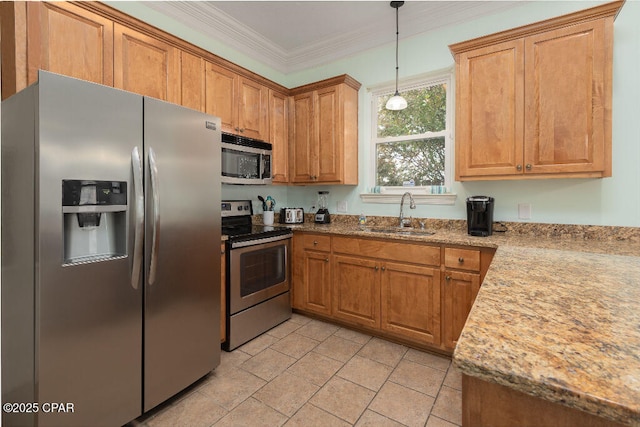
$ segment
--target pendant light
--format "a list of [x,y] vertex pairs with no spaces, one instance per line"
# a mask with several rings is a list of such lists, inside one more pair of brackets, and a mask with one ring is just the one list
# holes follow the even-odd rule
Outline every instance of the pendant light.
[[398,14],[398,10],[404,3],[404,1],[391,1],[390,4],[391,7],[396,9],[396,77],[395,94],[387,102],[385,108],[389,110],[404,110],[407,106],[407,101],[399,94],[398,87],[398,41],[399,33]]

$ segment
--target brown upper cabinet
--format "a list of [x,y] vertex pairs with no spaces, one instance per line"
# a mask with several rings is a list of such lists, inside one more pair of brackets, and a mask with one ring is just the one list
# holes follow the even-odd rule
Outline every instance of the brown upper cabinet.
[[357,128],[358,106],[358,91],[361,85],[347,74],[312,84],[299,87],[292,90],[290,133],[290,163],[291,167],[290,182],[301,184],[358,184],[358,160],[357,151],[358,135]]
[[456,180],[481,180],[611,176],[611,129],[613,21],[623,2],[618,1],[560,17],[449,46],[456,60]]
[[205,74],[206,100],[206,113],[219,116],[222,123],[222,131],[262,140],[267,140],[269,135],[268,122],[268,89],[260,84],[244,77],[226,68],[207,61]]
[[180,51],[173,46],[163,41],[116,23],[114,27],[114,87],[128,91],[178,104],[180,103]]
[[288,160],[289,132],[289,98],[287,94],[269,89],[269,141],[272,145],[273,152],[272,171],[272,177],[273,183],[283,183],[285,184],[289,182],[289,164]]
[[51,3],[41,2],[2,2],[0,6],[2,15],[2,98],[4,99],[31,84],[36,82],[38,70],[43,69],[53,72],[107,85],[113,85],[113,21],[70,3],[60,2]]

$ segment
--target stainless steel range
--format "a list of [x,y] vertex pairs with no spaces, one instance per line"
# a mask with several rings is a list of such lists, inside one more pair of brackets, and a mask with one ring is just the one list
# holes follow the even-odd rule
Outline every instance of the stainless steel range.
[[226,340],[223,346],[223,350],[230,351],[254,338],[291,317],[290,286],[290,268],[289,261],[291,246],[292,231],[288,227],[276,226],[253,225],[251,220],[252,212],[251,200],[223,201],[221,205],[222,219],[222,234],[228,235],[226,246],[227,254],[226,275],[227,279],[226,288],[227,302]]

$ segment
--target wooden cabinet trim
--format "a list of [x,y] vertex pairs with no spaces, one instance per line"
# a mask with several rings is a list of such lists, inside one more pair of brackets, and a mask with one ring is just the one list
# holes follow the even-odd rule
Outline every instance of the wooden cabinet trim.
[[331,86],[335,86],[343,83],[357,91],[361,88],[361,83],[356,80],[352,77],[346,74],[341,75],[315,82],[300,86],[290,89],[289,94],[291,96],[302,94],[306,92],[311,92],[317,90],[326,88]]
[[527,25],[462,42],[449,45],[449,49],[454,56],[460,53],[511,40],[525,37],[591,20],[609,17],[616,17],[625,1],[621,0],[568,14]]
[[0,15],[1,19],[0,26],[1,33],[2,87],[2,99],[5,99],[22,89],[28,86],[27,69],[28,65],[27,54],[27,13],[26,2],[20,2],[2,1],[0,4]]

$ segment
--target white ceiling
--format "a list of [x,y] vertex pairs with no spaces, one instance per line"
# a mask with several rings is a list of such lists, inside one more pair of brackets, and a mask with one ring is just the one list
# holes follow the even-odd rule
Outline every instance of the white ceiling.
[[[283,73],[290,73],[333,61],[372,48],[395,41],[395,11],[387,1],[153,1],[144,3],[158,12],[170,17],[209,37],[217,40]],[[522,3],[523,0],[508,1],[407,1],[399,10],[400,39],[446,26],[463,23],[481,16],[498,12]]]

